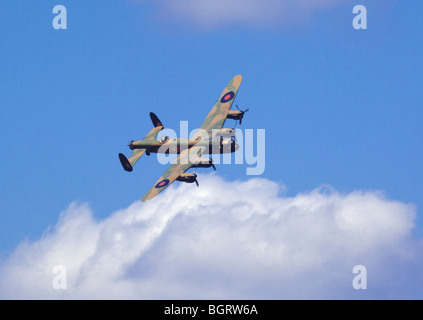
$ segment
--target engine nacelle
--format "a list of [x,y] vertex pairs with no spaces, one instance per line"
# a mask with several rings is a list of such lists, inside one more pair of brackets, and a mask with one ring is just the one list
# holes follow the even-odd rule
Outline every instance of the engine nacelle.
[[227,118],[230,119],[239,120],[239,122],[240,126],[245,113],[248,111],[249,111],[249,109],[241,110],[240,111],[238,107],[237,106],[238,110],[229,110],[228,115],[227,113]]
[[243,117],[244,113],[243,111],[239,110],[229,110],[227,117],[229,119],[239,120]]
[[213,166],[214,167],[212,158],[198,158],[193,161],[194,165],[193,163],[192,167],[197,168],[208,168]]
[[196,182],[198,186],[197,178],[197,175],[193,173],[182,173],[176,180],[188,183],[191,183]]

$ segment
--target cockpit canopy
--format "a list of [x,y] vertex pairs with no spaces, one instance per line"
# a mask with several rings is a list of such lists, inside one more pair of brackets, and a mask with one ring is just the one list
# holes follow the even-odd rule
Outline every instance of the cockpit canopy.
[[164,143],[170,138],[167,136],[162,136],[159,141],[162,143]]

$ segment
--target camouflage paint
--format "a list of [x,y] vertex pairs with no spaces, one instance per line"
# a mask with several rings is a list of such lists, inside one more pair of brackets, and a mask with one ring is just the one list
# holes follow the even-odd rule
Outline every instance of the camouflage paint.
[[237,94],[242,81],[242,75],[237,75],[230,81],[209,113],[202,125],[192,139],[171,139],[163,143],[156,140],[157,135],[163,128],[162,124],[155,114],[149,113],[155,127],[147,135],[144,139],[132,142],[130,146],[133,150],[129,160],[132,167],[146,151],[152,152],[169,153],[181,153],[176,160],[160,178],[156,182],[150,190],[142,197],[141,201],[146,201],[154,197],[193,166],[193,161],[206,151],[209,153],[214,153],[216,140],[211,138],[217,133],[212,130],[217,130],[222,128]]
[[[203,148],[203,147],[194,146],[192,148],[184,150],[179,156],[176,160],[168,169],[154,184],[152,188],[142,197],[141,201],[146,201],[154,197],[163,190],[167,187],[183,173],[189,169],[192,165],[188,159],[194,155],[200,158]],[[162,180],[166,182],[163,187],[160,187]]]
[[[242,81],[242,75],[237,75],[230,81],[213,107],[203,123],[200,128],[210,136],[213,129],[218,129],[222,128],[227,116],[230,109],[234,101]],[[198,134],[194,135],[194,139],[201,137],[204,139],[208,137],[200,132]],[[228,100],[224,99],[225,95],[233,91],[233,97]]]

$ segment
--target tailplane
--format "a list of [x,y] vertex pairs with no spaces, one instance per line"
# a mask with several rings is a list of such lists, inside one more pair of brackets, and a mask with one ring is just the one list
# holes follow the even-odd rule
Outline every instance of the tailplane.
[[[129,148],[133,151],[129,159],[123,154],[119,152],[119,158],[124,170],[129,172],[133,171],[133,167],[137,161],[141,158],[141,156],[145,153],[149,156],[149,151],[144,148],[138,148],[132,143],[136,141],[132,140],[129,145]],[[150,141],[156,139],[159,132],[165,128],[159,118],[152,112],[150,112],[150,117],[154,127],[144,138],[143,140],[147,140]],[[142,143],[142,139],[141,141],[137,141],[138,143]]]

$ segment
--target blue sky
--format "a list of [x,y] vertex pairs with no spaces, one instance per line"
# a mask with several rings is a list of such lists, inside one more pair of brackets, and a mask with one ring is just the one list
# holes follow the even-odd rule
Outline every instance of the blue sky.
[[[212,19],[205,13],[200,23],[186,10],[173,10],[169,1],[99,1],[17,1],[0,2],[0,70],[0,110],[2,145],[0,224],[1,232],[0,251],[5,258],[24,240],[34,241],[57,222],[59,214],[75,201],[89,204],[99,221],[139,199],[166,169],[152,156],[142,158],[131,174],[124,172],[118,160],[118,152],[130,154],[127,144],[130,139],[141,139],[152,128],[148,113],[154,111],[167,127],[179,130],[179,120],[188,120],[190,130],[199,127],[227,83],[234,75],[243,74],[243,82],[235,102],[242,108],[250,108],[243,121],[243,128],[266,130],[266,170],[260,177],[286,186],[285,195],[292,197],[326,184],[345,195],[358,190],[383,192],[387,198],[406,204],[414,204],[417,212],[412,233],[417,239],[423,235],[422,207],[423,173],[422,129],[423,115],[423,54],[421,1],[360,1],[368,10],[368,30],[355,30],[352,26],[354,1],[332,2],[282,13],[267,19],[266,12],[252,23],[240,14],[233,18]],[[219,165],[216,174],[227,181],[248,181],[251,177],[245,174],[246,165]],[[52,9],[55,4],[66,5],[68,17],[68,30],[54,30]]]

